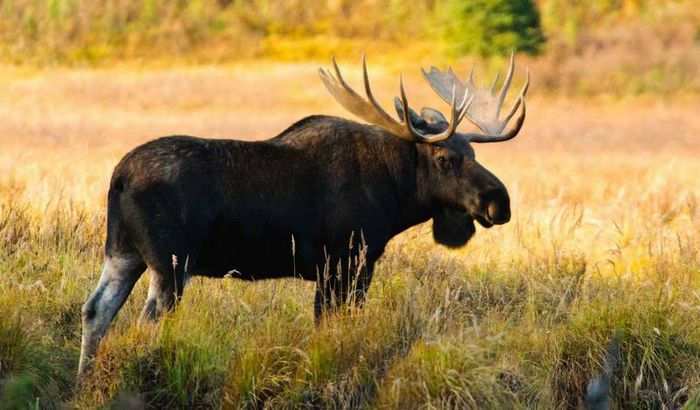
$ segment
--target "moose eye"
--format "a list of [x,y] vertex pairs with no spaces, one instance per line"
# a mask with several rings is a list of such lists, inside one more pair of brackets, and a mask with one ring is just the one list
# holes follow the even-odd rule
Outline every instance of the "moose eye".
[[448,170],[450,169],[452,165],[448,158],[444,156],[439,156],[438,158],[438,162],[440,166],[443,170]]

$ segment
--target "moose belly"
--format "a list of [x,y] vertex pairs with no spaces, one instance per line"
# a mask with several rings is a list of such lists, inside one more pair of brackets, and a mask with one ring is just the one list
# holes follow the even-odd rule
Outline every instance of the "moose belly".
[[285,277],[299,277],[310,280],[316,280],[315,246],[307,240],[308,234],[302,231],[290,229],[272,221],[252,223],[245,223],[238,220],[218,221],[197,247],[196,256],[191,274],[215,277],[222,277],[226,275],[246,280],[255,280]]

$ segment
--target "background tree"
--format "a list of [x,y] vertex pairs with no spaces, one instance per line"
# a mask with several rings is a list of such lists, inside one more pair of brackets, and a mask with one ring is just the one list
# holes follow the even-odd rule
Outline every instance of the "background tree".
[[439,5],[442,10],[442,37],[448,44],[449,51],[455,55],[476,54],[483,56],[501,55],[506,54],[513,50],[534,54],[539,52],[545,41],[540,22],[540,15],[532,0],[445,0]]

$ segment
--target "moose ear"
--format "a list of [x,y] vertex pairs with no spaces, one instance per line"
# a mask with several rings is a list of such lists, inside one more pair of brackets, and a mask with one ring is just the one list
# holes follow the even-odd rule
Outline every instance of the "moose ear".
[[[424,118],[419,115],[413,110],[409,106],[409,114],[412,125],[416,128],[421,129],[426,126],[426,122]],[[399,118],[403,122],[405,117],[404,118],[403,106],[401,101],[398,97],[394,97],[394,105]]]
[[421,116],[427,123],[437,125],[450,125],[446,119],[441,112],[435,109],[427,107],[422,107],[420,114]]

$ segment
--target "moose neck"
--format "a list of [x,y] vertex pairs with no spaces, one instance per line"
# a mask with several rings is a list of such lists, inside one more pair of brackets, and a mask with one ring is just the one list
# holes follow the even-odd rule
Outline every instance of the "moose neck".
[[398,140],[394,136],[387,135],[388,145],[385,154],[381,156],[394,181],[397,194],[399,212],[395,221],[396,233],[403,231],[411,227],[424,222],[432,218],[431,202],[427,185],[428,181],[424,169],[427,165],[425,155],[421,152],[419,144]]

